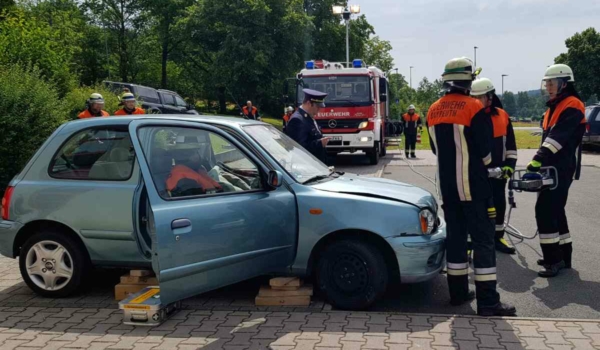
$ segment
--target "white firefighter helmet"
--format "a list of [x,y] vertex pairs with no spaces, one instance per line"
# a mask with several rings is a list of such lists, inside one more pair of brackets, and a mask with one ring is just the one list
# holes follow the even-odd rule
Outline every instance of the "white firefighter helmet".
[[288,112],[293,112],[294,110],[295,109],[291,106],[288,106],[286,110]]
[[571,68],[567,65],[563,64],[556,64],[548,67],[545,72],[543,80],[547,80],[557,78],[568,78],[567,82],[573,82],[575,81],[573,72]]
[[445,66],[444,72],[442,75],[442,79],[444,82],[449,81],[473,81],[473,62],[469,58],[465,57],[455,58],[449,61]]
[[487,94],[487,93],[495,90],[495,88],[491,80],[487,78],[479,78],[472,83],[471,92],[470,91],[471,96],[481,96]]
[[410,106],[409,104],[408,110],[415,110],[415,106],[411,104]]
[[90,104],[104,104],[105,102],[102,95],[98,93],[92,93],[89,98],[88,100]]

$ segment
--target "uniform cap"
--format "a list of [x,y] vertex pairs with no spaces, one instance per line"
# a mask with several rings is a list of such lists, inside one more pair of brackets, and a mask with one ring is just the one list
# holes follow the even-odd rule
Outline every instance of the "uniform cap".
[[309,99],[311,102],[319,104],[320,107],[323,108],[325,107],[325,98],[326,98],[328,94],[316,90],[310,89],[303,89],[303,91],[305,95],[305,99]]

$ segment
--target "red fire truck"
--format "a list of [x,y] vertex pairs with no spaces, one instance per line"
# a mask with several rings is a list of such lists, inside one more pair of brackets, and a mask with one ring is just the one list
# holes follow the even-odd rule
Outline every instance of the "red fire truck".
[[385,142],[385,120],[389,113],[389,104],[387,96],[388,84],[385,73],[377,67],[367,67],[362,60],[357,59],[352,62],[352,67],[345,67],[342,63],[314,60],[306,62],[305,68],[296,77],[295,101],[297,106],[301,105],[304,97],[302,88],[308,88],[329,93],[325,101],[326,105],[315,118],[323,133],[331,139],[326,150],[331,157],[343,152],[354,152],[361,151],[365,153],[371,164],[377,164],[380,157],[386,155]]

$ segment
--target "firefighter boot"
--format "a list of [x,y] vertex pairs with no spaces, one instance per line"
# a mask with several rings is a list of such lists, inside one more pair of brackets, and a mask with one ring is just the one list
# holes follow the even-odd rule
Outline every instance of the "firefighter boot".
[[504,238],[500,238],[496,237],[495,240],[495,249],[498,251],[503,253],[512,255],[516,253],[516,249],[507,242]]
[[516,309],[514,306],[500,302],[496,306],[492,307],[478,307],[477,314],[480,316],[488,317],[495,316],[516,316]]
[[409,152],[407,152],[409,151],[405,152],[405,157],[406,159],[411,158],[409,156]]
[[[537,261],[537,265],[542,266],[546,265],[543,259],[538,259]],[[571,262],[569,261],[565,261],[565,269],[571,269]]]
[[559,263],[557,263],[549,265],[544,265],[542,270],[537,273],[540,277],[549,278],[556,277],[561,269],[565,268],[565,263],[562,259]]
[[450,303],[453,306],[459,306],[466,303],[469,303],[475,299],[476,297],[475,291],[469,290],[465,298],[463,299],[455,300],[451,300]]
[[416,159],[417,158],[414,151],[413,153],[412,151],[411,156],[411,158]]

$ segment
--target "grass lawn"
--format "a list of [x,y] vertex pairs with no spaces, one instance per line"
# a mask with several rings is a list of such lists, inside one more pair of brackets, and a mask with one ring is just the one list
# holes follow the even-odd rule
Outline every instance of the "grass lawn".
[[512,126],[515,127],[538,127],[540,126],[539,121],[535,122],[528,123],[524,122],[512,122]]
[[263,117],[265,116],[261,117],[262,121],[270,124],[274,126],[280,130],[282,130],[283,126],[283,121],[281,118]]
[[[540,147],[541,136],[535,136],[531,134],[531,131],[525,130],[515,130],[515,135],[518,149],[536,149]],[[422,137],[422,142],[417,144],[417,150],[430,150],[429,134],[427,132],[423,132]],[[398,150],[398,146],[396,145],[386,147],[389,150]],[[404,149],[404,137],[402,137],[403,141],[401,145],[403,151]]]

